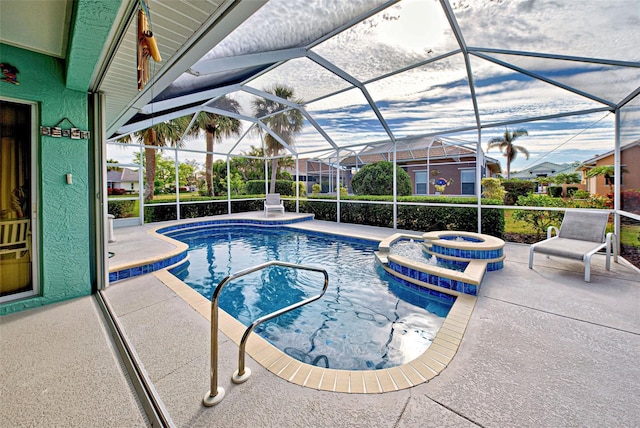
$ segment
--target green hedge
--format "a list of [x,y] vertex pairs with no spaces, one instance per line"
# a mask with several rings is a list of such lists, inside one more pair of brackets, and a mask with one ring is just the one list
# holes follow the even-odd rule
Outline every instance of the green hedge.
[[579,191],[579,188],[575,186],[568,186],[566,189],[566,193],[568,197],[573,197],[573,196],[578,189]]
[[549,186],[547,189],[547,194],[552,197],[557,198],[561,197],[562,196],[562,192],[563,190],[561,186]]
[[120,201],[108,200],[108,213],[113,215],[117,218],[124,218],[128,216],[131,211],[135,208],[135,202],[137,201],[131,200],[124,200]]
[[[477,211],[476,207],[398,205],[398,228],[425,232],[439,230],[477,231]],[[340,221],[344,223],[359,224],[393,228],[393,206],[371,203],[378,201],[393,202],[393,196],[349,196],[342,197]],[[336,222],[337,218],[337,207],[336,196],[314,196],[314,200],[300,199],[299,204],[300,212],[314,214],[315,219]],[[227,202],[225,198],[214,202],[200,203],[181,203],[181,218],[196,218],[216,215],[227,214]],[[482,233],[503,238],[505,225],[504,210],[486,208],[482,210]],[[467,204],[475,205],[478,200],[474,197],[416,196],[398,197],[398,202],[417,203],[434,203]],[[176,205],[172,204],[159,206],[145,206],[145,222],[157,222],[177,219]],[[261,199],[245,200],[232,200],[232,213],[258,211],[263,209],[263,198],[259,195],[252,195]],[[283,200],[287,212],[296,212],[296,200]],[[502,201],[483,199],[483,205],[500,205]]]
[[[265,188],[265,180],[248,180],[246,184],[245,190],[248,195],[260,195],[264,194]],[[291,180],[276,180],[275,193],[285,196],[292,196],[294,195]]]
[[[443,207],[404,205],[398,205],[397,228],[402,229],[421,231],[446,230],[477,231],[477,209],[473,207],[461,207],[449,206]],[[393,206],[367,203],[364,201],[393,201],[392,196],[348,196],[340,199],[348,203],[341,203],[340,210],[340,221],[346,223],[360,224],[392,228],[393,224]],[[316,220],[336,221],[337,215],[337,205],[334,197],[325,196],[314,198],[327,200],[300,200],[300,212],[313,213]],[[483,233],[502,238],[504,234],[505,223],[504,210],[484,208],[482,212],[482,229]],[[470,204],[477,204],[477,199],[473,197],[467,198],[449,198],[441,196],[431,197],[410,196],[398,198],[398,202]],[[482,199],[484,205],[500,205],[502,201]],[[285,200],[285,206],[288,211],[295,211],[295,200],[289,206]],[[359,199],[364,202],[358,204]]]
[[[227,198],[221,199],[209,202],[201,203],[193,203],[183,202],[180,206],[180,218],[198,218],[210,216],[228,214]],[[159,222],[173,220],[177,219],[176,204],[155,206],[152,204],[145,206],[145,223]],[[264,198],[256,200],[231,200],[231,206],[232,212],[246,212],[262,210],[264,206],[263,204]],[[250,197],[261,197],[259,194]]]
[[508,181],[504,181],[502,184],[507,192],[507,194],[504,201],[505,205],[514,205],[517,203],[519,196],[526,196],[534,192],[536,187],[536,183],[529,181],[513,180]]

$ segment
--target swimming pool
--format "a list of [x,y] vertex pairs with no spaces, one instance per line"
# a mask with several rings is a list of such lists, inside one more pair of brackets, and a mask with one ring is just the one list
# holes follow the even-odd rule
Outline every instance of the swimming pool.
[[[321,267],[327,270],[330,278],[329,289],[322,299],[261,325],[256,332],[287,354],[300,361],[317,366],[353,370],[362,370],[394,367],[415,359],[428,348],[452,306],[454,298],[441,298],[407,287],[391,277],[377,264],[373,255],[378,243],[371,241],[359,241],[329,235],[303,232],[284,227],[270,228],[242,226],[217,226],[194,231],[179,229],[166,235],[189,244],[189,263],[174,274],[209,300],[215,287],[225,276],[270,260],[278,260]],[[220,295],[220,307],[246,325],[259,317],[317,293],[322,285],[322,276],[316,273],[273,267],[267,270],[248,275],[230,283]]]

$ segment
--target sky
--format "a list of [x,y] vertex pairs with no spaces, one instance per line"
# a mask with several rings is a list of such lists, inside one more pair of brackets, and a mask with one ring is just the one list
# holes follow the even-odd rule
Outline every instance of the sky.
[[[474,144],[478,131],[455,133],[449,131],[476,126],[476,121],[464,57],[460,53],[384,78],[387,74],[422,61],[441,57],[460,48],[438,0],[403,0],[313,47],[311,51],[362,83],[379,109],[395,138],[427,134],[440,134]],[[640,0],[454,0],[451,4],[464,40],[469,47],[537,52],[640,63]],[[578,94],[514,71],[476,54],[470,54],[470,68],[483,130],[481,143],[485,151],[489,139],[502,135],[505,126],[492,127],[496,123],[603,107],[601,100],[616,103],[640,86],[638,68],[493,53],[483,53],[499,61],[509,63],[576,89]],[[284,83],[292,87],[297,97],[306,101],[305,109],[337,146],[346,147],[390,138],[360,90],[308,58],[300,58],[289,61],[246,84],[252,88],[261,89]],[[207,54],[204,59],[283,49],[309,43],[382,2],[378,0],[272,0]],[[512,164],[512,170],[523,169],[544,161],[559,163],[581,161],[613,149],[614,135],[614,116],[607,111],[592,114],[508,125],[510,130],[525,128],[530,133],[517,141],[531,152],[528,160],[521,156]],[[296,141],[296,148],[305,157],[315,157],[314,150],[332,147],[308,121]],[[219,142],[214,151],[240,153],[260,145],[259,134],[251,131],[238,145],[236,140]],[[640,137],[640,106],[635,102],[625,122],[629,142]],[[244,114],[252,117],[251,104],[256,97],[242,91],[228,94],[240,103]],[[196,148],[204,146],[203,137],[185,141],[187,147]],[[187,85],[196,76],[184,75],[178,82]],[[108,157],[118,158],[122,149],[113,149]],[[497,150],[486,155],[503,160]],[[204,159],[202,155],[193,154],[193,158]]]

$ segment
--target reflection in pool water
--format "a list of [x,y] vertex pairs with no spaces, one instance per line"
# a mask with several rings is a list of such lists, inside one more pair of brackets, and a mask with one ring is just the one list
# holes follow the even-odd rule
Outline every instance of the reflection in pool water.
[[[278,260],[324,268],[329,272],[329,288],[324,298],[258,326],[256,332],[292,357],[309,364],[339,369],[362,370],[397,366],[416,358],[430,345],[451,307],[454,299],[446,300],[404,286],[387,274],[376,262],[373,254],[377,247],[375,242],[368,243],[321,234],[312,234],[285,228],[268,228],[237,226],[225,226],[196,231],[181,230],[167,235],[189,244],[189,265],[175,275],[210,300],[214,288],[225,276],[270,260]],[[262,316],[318,293],[323,283],[322,274],[280,267],[271,267],[230,282],[220,296],[220,307],[245,325]]]

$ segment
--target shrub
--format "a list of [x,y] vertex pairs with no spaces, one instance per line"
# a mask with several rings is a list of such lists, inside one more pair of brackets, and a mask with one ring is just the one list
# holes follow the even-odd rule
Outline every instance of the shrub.
[[[366,165],[354,175],[351,185],[353,190],[356,195],[393,195],[393,162],[386,161],[382,161]],[[401,168],[397,168],[397,194],[403,196],[407,196],[412,194],[412,183],[408,173]]]
[[586,199],[591,197],[591,195],[589,191],[579,189],[573,192],[573,198],[578,199]]
[[322,192],[321,191],[322,187],[321,184],[317,183],[316,183],[312,185],[312,195],[315,196]]
[[[477,232],[477,209],[473,207],[439,206],[435,207],[431,206],[401,205],[398,209],[398,228],[423,231],[446,230]],[[505,223],[503,209],[490,209],[482,208],[482,232],[499,238],[503,238]],[[473,204],[477,202],[476,198],[445,198],[441,196],[430,200],[433,202],[442,202],[456,204]],[[419,201],[424,201],[424,198],[408,197],[402,197],[400,202]],[[501,201],[482,200],[484,205],[501,204]]]
[[[265,180],[251,180],[246,182],[245,190],[247,194],[252,195],[257,195],[264,194],[265,190]],[[278,193],[284,196],[292,196],[296,193],[291,191],[296,188],[292,186],[292,182],[288,180],[276,180],[275,193]]]
[[502,185],[501,179],[496,178],[483,178],[481,182],[483,189],[482,195],[486,198],[490,199],[494,199],[503,202],[506,194],[506,191]]
[[[559,227],[564,216],[562,211],[519,210],[518,210],[514,210],[513,219],[520,221],[524,221],[530,224],[534,229],[536,236],[536,240],[540,240],[546,230],[550,226],[554,226]],[[518,197],[518,205],[523,206],[546,207],[557,207],[562,208],[566,206],[562,199],[558,198],[552,198],[546,195],[529,195]]]
[[[423,231],[444,230],[477,231],[477,209],[472,207],[408,205],[398,205],[398,228]],[[382,201],[393,202],[392,196],[346,196],[340,206],[340,221],[345,223],[362,224],[389,228],[393,226],[393,206],[371,203],[373,201]],[[300,212],[313,213],[318,220],[336,221],[337,213],[337,205],[334,196],[319,196],[320,201],[300,201]],[[502,238],[504,233],[505,222],[504,217],[504,210],[482,208],[482,229],[483,233]],[[408,196],[399,198],[398,201],[410,203],[429,202],[461,204],[477,204],[477,198],[467,198],[439,196]],[[483,200],[483,204],[492,205],[502,203],[499,201]]]
[[108,190],[108,194],[111,195],[122,195],[126,194],[126,189],[120,188],[109,188]]
[[[180,212],[181,218],[197,218],[216,215],[228,214],[228,206],[226,197],[220,197],[220,199],[202,203],[181,203],[180,208]],[[152,203],[145,206],[145,223],[157,222],[173,220],[177,219],[176,204],[164,205],[155,205]],[[241,199],[231,201],[231,208],[232,212],[243,212],[258,211],[263,209],[263,198],[247,200]],[[295,204],[292,210],[295,211]]]
[[[306,196],[306,187],[304,182],[298,180],[297,185],[299,190],[299,196],[302,197]],[[296,196],[296,182],[292,182],[291,185],[292,196]]]
[[511,180],[505,181],[502,184],[508,194],[505,196],[504,203],[507,205],[515,205],[517,202],[519,197],[528,195],[534,192],[536,186],[535,182],[518,180]]
[[144,219],[145,223],[159,222],[164,221],[177,220],[177,208],[175,204],[167,205],[155,205],[151,204],[144,207]]
[[640,214],[640,190],[637,189],[633,190],[621,191],[621,209],[636,214]]
[[568,208],[587,208],[604,209],[608,209],[610,201],[609,198],[595,195],[595,196],[588,195],[588,197],[583,199],[574,196],[574,199],[565,202]]
[[135,207],[135,200],[118,200],[114,201],[112,200],[108,202],[108,213],[113,215],[117,218],[122,218],[129,217],[131,213]]
[[554,198],[558,198],[562,196],[562,191],[563,191],[562,187],[558,186],[551,186],[547,188],[547,191],[548,195]]
[[569,197],[574,197],[575,192],[579,190],[579,188],[574,186],[568,186],[566,189],[566,196]]

